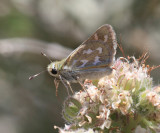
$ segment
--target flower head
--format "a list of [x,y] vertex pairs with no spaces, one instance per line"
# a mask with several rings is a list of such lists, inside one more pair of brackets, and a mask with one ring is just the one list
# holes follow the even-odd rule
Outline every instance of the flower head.
[[65,119],[70,123],[68,129],[65,129],[65,131],[73,131],[73,130],[81,132],[82,130],[94,131],[101,131],[132,132],[135,128],[142,124],[144,128],[153,130],[153,127],[157,127],[158,124],[160,124],[160,97],[159,93],[160,91],[159,87],[152,87],[152,79],[148,73],[148,68],[142,65],[132,56],[133,61],[131,62],[127,59],[121,57],[116,60],[112,66],[113,70],[112,74],[99,79],[98,84],[94,85],[94,82],[87,80],[84,83],[84,89],[87,91],[81,91],[77,92],[70,98],[65,101],[64,106],[63,114]]

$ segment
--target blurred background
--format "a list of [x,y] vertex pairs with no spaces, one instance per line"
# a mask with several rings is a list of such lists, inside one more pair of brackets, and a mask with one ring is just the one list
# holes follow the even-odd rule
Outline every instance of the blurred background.
[[[61,114],[64,101],[67,95],[66,89],[60,84],[58,95],[58,97],[55,96],[54,78],[46,73],[41,74],[40,76],[30,81],[29,82],[28,77],[45,69],[50,62],[40,54],[42,51],[48,55],[52,60],[59,60],[67,56],[71,51],[77,47],[94,32],[95,32],[97,28],[106,23],[111,24],[114,28],[117,35],[117,40],[123,47],[125,54],[131,56],[133,55],[138,58],[144,51],[148,50],[150,55],[147,64],[152,65],[160,65],[160,0],[110,0],[58,0],[0,0],[0,133],[53,133],[58,131],[53,129],[54,124],[63,128],[65,122],[63,119]],[[155,85],[159,84],[160,69],[156,69],[151,72]],[[117,49],[116,58],[122,55],[121,51]],[[73,84],[73,88],[78,90],[79,86]]]

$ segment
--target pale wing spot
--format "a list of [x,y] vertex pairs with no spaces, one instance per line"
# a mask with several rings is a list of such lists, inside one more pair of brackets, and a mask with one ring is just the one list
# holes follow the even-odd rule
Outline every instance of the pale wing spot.
[[72,66],[75,65],[75,64],[77,61],[78,60],[74,60],[72,64]]
[[104,42],[107,42],[108,38],[108,35],[105,35],[104,38]]
[[90,49],[86,50],[85,51],[84,49],[83,54],[90,54],[94,51]]
[[99,51],[99,54],[103,53],[102,52],[102,48],[101,47],[97,47],[99,48],[95,49]]
[[96,40],[98,40],[98,36],[97,33],[95,33],[94,38]]
[[79,65],[80,68],[85,66],[88,61],[89,60],[81,60],[80,62],[84,63],[80,66]]
[[100,62],[102,62],[98,59],[101,57],[97,56],[96,56],[93,64],[95,65]]

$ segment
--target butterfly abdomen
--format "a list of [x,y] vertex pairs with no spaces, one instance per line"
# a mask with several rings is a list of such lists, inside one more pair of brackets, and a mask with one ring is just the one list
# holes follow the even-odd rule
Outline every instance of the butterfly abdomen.
[[96,68],[93,68],[89,70],[82,70],[78,72],[79,74],[79,78],[84,80],[87,79],[93,80],[102,78],[103,77],[111,74],[112,73],[112,69],[107,67],[99,69]]
[[66,81],[73,82],[78,82],[78,80],[82,81],[86,79],[95,80],[95,79],[99,79],[103,77],[111,74],[112,73],[112,69],[107,67],[106,67],[99,69],[95,68],[84,70],[82,70],[78,71],[80,70],[75,71],[69,70],[71,71],[64,71],[64,69],[61,73],[61,77],[62,75],[63,79],[66,79]]

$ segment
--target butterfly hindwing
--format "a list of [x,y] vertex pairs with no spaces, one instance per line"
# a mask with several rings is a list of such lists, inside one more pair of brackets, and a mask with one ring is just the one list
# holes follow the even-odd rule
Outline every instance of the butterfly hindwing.
[[96,67],[97,68],[103,66],[109,66],[112,64],[114,56],[115,56],[117,44],[115,33],[111,26],[107,24],[101,26],[89,39],[84,42],[75,50],[68,56],[64,64],[64,68],[69,68],[73,70],[79,70],[87,68],[92,68]]

